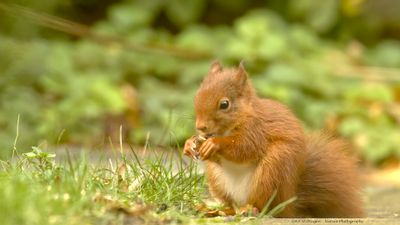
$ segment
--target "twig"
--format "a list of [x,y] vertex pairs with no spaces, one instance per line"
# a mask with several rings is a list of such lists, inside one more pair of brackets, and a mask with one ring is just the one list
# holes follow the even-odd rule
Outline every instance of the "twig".
[[19,136],[19,126],[20,118],[20,114],[18,114],[17,119],[16,130],[16,134],[13,146],[12,156],[11,159],[14,159],[14,157],[17,153],[17,149],[16,147]]
[[119,132],[120,132],[119,136],[121,137],[119,137],[120,151],[121,157],[123,154],[123,147],[122,132],[122,123],[120,126]]
[[41,12],[37,12],[33,10],[19,5],[13,4],[0,3],[0,9],[15,17],[23,17],[32,22],[42,26],[69,34],[94,40],[96,42],[103,44],[119,44],[123,46],[127,49],[148,53],[154,53],[170,55],[181,58],[190,59],[205,59],[213,56],[208,52],[194,51],[169,46],[153,44],[140,44],[140,45],[129,42],[125,39],[118,37],[101,35],[94,32],[88,26],[55,16],[46,14]]

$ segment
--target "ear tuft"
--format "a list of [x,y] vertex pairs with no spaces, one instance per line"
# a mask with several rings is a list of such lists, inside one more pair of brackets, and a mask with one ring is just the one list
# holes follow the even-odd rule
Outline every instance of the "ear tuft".
[[240,60],[242,61],[240,62],[236,73],[236,79],[241,86],[244,86],[246,84],[247,80],[247,76],[248,76],[244,66],[244,60]]
[[212,65],[211,65],[209,73],[211,74],[214,73],[218,73],[222,71],[222,69],[223,69],[221,64],[219,60],[214,60],[216,61],[213,61]]

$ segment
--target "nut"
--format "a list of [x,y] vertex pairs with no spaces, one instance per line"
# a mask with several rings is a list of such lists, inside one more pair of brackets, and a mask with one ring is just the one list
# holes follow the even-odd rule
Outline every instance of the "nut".
[[196,140],[200,142],[200,143],[204,142],[207,138],[201,135],[198,135]]
[[198,160],[199,159],[199,155],[197,149],[197,147],[201,147],[200,146],[207,138],[201,135],[197,135],[199,136],[195,136],[195,140],[194,141],[190,147],[191,151],[192,149],[193,154],[192,154],[194,159]]

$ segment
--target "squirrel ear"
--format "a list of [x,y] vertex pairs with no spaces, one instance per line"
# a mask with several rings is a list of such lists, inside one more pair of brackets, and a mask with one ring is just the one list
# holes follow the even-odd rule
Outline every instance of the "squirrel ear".
[[213,73],[217,73],[222,71],[222,66],[219,60],[214,60],[216,61],[213,61],[212,65],[211,65],[209,73],[211,74]]
[[248,76],[246,71],[244,67],[244,62],[242,59],[237,70],[236,77],[237,80],[239,84],[243,86],[244,85],[246,84],[247,80],[247,76]]

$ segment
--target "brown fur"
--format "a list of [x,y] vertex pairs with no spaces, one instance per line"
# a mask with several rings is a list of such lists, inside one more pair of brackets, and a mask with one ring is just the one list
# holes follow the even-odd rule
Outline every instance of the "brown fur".
[[360,176],[357,169],[357,159],[353,156],[349,155],[349,150],[347,144],[326,134],[319,134],[308,137],[306,150],[307,154],[305,171],[302,175],[299,187],[297,206],[302,215],[316,217],[363,217],[364,213],[362,209],[362,201],[358,193],[360,188]]
[[[200,158],[207,163],[207,175],[210,193],[216,198],[228,205],[235,205],[234,198],[225,191],[225,186],[220,184],[218,175],[214,172],[220,165],[221,158],[239,164],[251,164],[256,166],[252,176],[250,190],[242,190],[249,193],[246,203],[262,210],[268,199],[276,189],[277,195],[272,203],[272,207],[297,195],[298,200],[288,206],[277,216],[284,217],[359,217],[363,215],[361,198],[358,193],[359,189],[356,161],[344,153],[346,147],[341,141],[323,136],[306,137],[300,122],[291,112],[288,108],[278,102],[259,98],[249,80],[246,71],[241,63],[237,69],[223,69],[219,62],[214,62],[208,75],[204,80],[195,97],[196,127],[203,136],[210,136],[198,149]],[[225,110],[219,109],[220,102],[228,98],[231,107]],[[189,139],[185,146],[189,146],[193,139]]]

